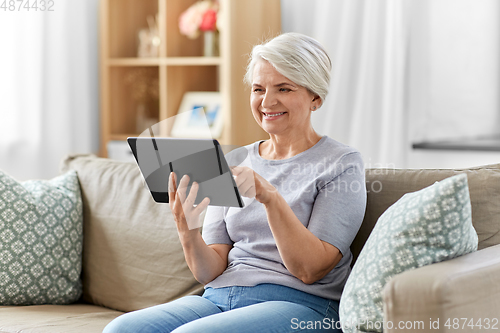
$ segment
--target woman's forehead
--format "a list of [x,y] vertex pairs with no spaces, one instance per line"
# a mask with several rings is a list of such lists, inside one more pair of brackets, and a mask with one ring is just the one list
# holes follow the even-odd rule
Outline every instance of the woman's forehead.
[[252,80],[252,84],[260,84],[264,83],[269,82],[279,81],[279,83],[287,83],[294,84],[293,82],[283,75],[277,71],[272,64],[265,60],[260,60],[254,65]]

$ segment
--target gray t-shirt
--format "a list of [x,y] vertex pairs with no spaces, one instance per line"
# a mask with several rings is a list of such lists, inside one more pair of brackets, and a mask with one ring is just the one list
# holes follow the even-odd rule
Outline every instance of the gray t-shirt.
[[339,264],[320,280],[309,285],[292,275],[284,266],[268,223],[264,206],[254,199],[244,198],[245,204],[243,208],[209,206],[205,217],[202,234],[206,244],[229,244],[233,246],[228,255],[228,266],[223,273],[205,286],[215,288],[234,286],[253,286],[264,283],[272,283],[286,286],[329,299],[339,300],[346,281],[349,275],[352,258],[350,246],[359,229],[365,213],[366,201],[365,175],[363,161],[358,151],[324,135],[314,146],[305,151],[290,158],[282,160],[266,160],[259,155],[259,145],[262,141],[235,150],[226,155],[229,165],[237,165],[248,166],[275,186],[290,206],[297,217],[314,235],[338,248],[343,256]]

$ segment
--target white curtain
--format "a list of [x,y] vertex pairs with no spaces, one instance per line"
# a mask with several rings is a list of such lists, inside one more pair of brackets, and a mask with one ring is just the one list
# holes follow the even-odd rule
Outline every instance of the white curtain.
[[98,0],[67,0],[54,2],[53,11],[36,11],[16,6],[15,10],[0,10],[0,169],[21,180],[40,178],[44,179],[56,176],[59,171],[59,164],[63,156],[70,153],[86,153],[97,152],[99,143],[98,102]]
[[330,55],[333,65],[330,91],[322,108],[315,112],[312,119],[314,128],[320,133],[357,148],[362,153],[367,167],[405,167],[409,145],[407,123],[407,69],[409,25],[406,14],[409,6],[407,0],[281,0],[283,32],[295,31],[304,33],[319,40],[326,48]]

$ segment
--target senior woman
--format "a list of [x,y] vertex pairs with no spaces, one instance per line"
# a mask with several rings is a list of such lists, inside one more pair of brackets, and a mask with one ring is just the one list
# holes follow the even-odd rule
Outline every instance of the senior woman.
[[[241,147],[247,154],[245,162],[231,169],[240,193],[247,199],[245,208],[209,207],[206,214],[202,233],[188,227],[188,220],[197,218],[210,202],[207,197],[195,208],[193,204],[197,191],[197,184],[193,184],[190,193],[185,193],[189,179],[185,175],[179,182],[173,173],[170,177],[170,203],[187,263],[195,278],[206,287],[203,296],[187,296],[169,303],[126,314],[116,319],[106,327],[105,332],[254,332],[339,331],[338,305],[343,287],[349,274],[352,255],[349,249],[363,219],[366,202],[363,162],[358,151],[328,137],[317,134],[311,124],[311,114],[320,108],[327,94],[330,76],[331,62],[323,47],[314,39],[298,33],[286,33],[253,48],[245,79],[251,86],[250,102],[253,115],[258,124],[269,134],[269,139]],[[229,162],[239,152],[227,155]]]

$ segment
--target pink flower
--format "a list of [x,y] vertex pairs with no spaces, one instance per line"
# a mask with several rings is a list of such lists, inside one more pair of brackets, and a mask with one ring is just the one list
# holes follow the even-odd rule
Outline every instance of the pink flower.
[[199,27],[201,31],[215,31],[216,29],[217,13],[216,11],[212,9],[208,9],[204,14],[202,18],[202,21]]
[[183,12],[179,18],[179,27],[181,34],[185,35],[189,38],[194,39],[198,37],[200,30],[203,31],[216,30],[218,3],[210,0],[203,0],[195,3],[184,12]]
[[194,39],[198,37],[199,33],[198,28],[201,22],[201,16],[199,15],[196,7],[193,6],[187,9],[184,13],[182,13],[179,19],[179,24],[180,32],[185,35],[189,38]]

